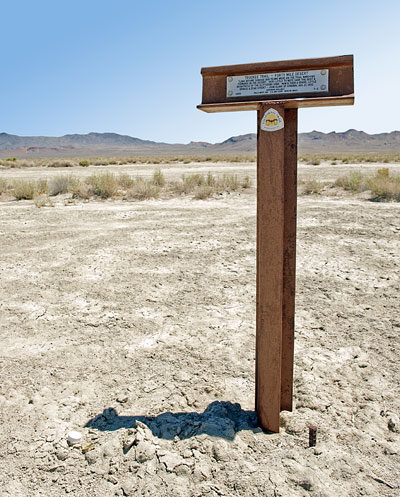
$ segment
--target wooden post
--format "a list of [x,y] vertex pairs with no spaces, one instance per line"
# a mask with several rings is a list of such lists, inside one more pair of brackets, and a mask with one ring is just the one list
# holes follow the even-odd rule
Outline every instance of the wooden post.
[[261,121],[267,110],[272,109],[277,110],[285,122],[285,110],[283,105],[260,104],[258,112],[257,169],[257,273],[256,324],[256,409],[261,425],[270,431],[279,432],[279,418],[281,402],[282,327],[283,277],[284,217],[285,212],[284,198],[285,128],[270,133],[261,129]]

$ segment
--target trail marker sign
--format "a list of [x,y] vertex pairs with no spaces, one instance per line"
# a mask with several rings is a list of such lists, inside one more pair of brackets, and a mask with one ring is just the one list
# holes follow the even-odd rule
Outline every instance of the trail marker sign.
[[273,432],[279,432],[281,410],[292,410],[294,337],[297,182],[297,109],[303,107],[350,105],[354,104],[353,55],[334,57],[257,63],[238,65],[202,68],[203,84],[202,104],[197,107],[206,112],[257,110],[257,251],[256,316],[256,409],[261,427]]

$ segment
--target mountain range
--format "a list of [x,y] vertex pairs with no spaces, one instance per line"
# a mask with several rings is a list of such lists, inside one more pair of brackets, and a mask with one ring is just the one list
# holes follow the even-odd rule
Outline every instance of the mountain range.
[[[19,136],[2,132],[0,136],[0,157],[7,157],[11,156],[21,158],[50,157],[82,157],[105,156],[160,155],[205,155],[256,154],[257,135],[252,133],[231,137],[221,143],[191,142],[187,144],[173,144],[144,140],[126,135],[111,133],[70,134],[59,137],[39,136]],[[304,133],[299,133],[298,139],[299,153],[347,153],[400,152],[400,131],[394,131],[389,133],[371,134],[351,129],[345,132],[338,133],[334,132],[326,133],[315,131]]]

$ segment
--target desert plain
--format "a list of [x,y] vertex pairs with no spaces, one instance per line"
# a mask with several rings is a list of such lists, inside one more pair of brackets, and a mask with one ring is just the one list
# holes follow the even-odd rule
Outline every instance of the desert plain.
[[[185,196],[138,201],[120,199],[68,201],[68,195],[54,197],[54,205],[37,208],[32,200],[0,199],[0,375],[0,495],[6,497],[113,496],[240,497],[397,497],[400,491],[399,292],[400,202],[371,202],[364,194],[353,195],[331,189],[298,198],[296,321],[294,389],[295,411],[282,413],[280,435],[264,433],[257,425],[254,404],[256,197],[254,163],[197,163],[160,166],[166,178],[178,178],[183,173],[233,173],[253,179],[253,188],[200,200]],[[63,171],[43,168],[3,169],[2,178],[41,178],[63,173],[83,176],[102,171],[148,176],[155,170],[150,164],[76,168]],[[335,165],[324,163],[315,166],[299,165],[299,179],[333,180],[353,169],[371,175],[383,164]],[[76,429],[84,435],[80,446],[68,446],[67,433]],[[308,426],[317,426],[317,446],[308,447]],[[400,172],[400,164],[385,164],[393,173]]]

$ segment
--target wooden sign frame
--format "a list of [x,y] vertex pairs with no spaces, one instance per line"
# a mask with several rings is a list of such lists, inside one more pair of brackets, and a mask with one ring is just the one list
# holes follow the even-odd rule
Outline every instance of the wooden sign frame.
[[[196,107],[204,112],[217,112],[257,110],[257,268],[256,297],[256,378],[255,404],[259,422],[265,430],[279,432],[281,410],[292,410],[293,394],[294,327],[295,305],[296,237],[297,183],[297,134],[298,108],[307,107],[346,105],[354,105],[353,55],[335,57],[282,61],[202,68],[203,84],[202,103]],[[295,79],[298,75],[297,71],[319,71],[327,77],[327,84],[313,92],[306,92],[296,89],[294,93],[278,92],[281,86],[274,88],[275,94],[238,96],[228,95],[228,79],[253,75],[257,78]]]

